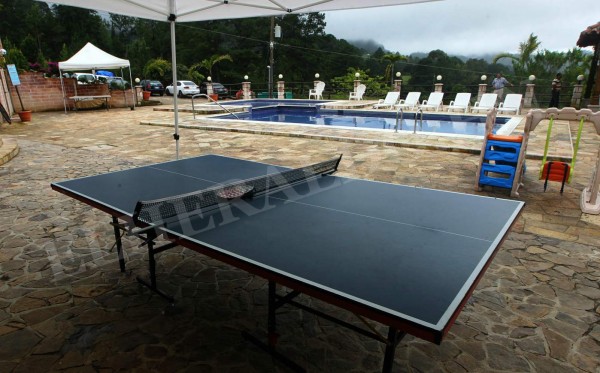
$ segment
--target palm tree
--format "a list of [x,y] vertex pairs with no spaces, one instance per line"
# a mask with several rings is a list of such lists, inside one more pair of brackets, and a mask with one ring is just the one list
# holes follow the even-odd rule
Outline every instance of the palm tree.
[[400,54],[396,52],[395,54],[389,53],[384,55],[382,58],[383,59],[389,62],[390,63],[386,66],[385,75],[385,79],[389,79],[391,80],[391,84],[393,87],[394,81],[394,69],[395,63],[399,62],[400,61],[406,61],[409,59],[405,56],[401,55]]
[[520,43],[519,48],[519,54],[515,55],[508,53],[501,53],[497,55],[493,58],[493,63],[497,63],[497,61],[503,58],[510,58],[512,61],[514,73],[517,75],[526,76],[533,59],[534,52],[538,49],[541,44],[538,40],[537,36],[532,33],[525,42]]
[[192,71],[198,68],[202,68],[209,72],[209,76],[212,76],[212,70],[214,66],[218,63],[226,60],[232,62],[234,62],[229,54],[224,55],[214,55],[206,59],[205,59],[198,63],[191,66],[189,71]]

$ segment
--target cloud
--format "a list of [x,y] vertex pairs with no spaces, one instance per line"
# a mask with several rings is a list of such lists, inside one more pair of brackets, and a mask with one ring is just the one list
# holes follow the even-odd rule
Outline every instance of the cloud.
[[330,12],[326,12],[327,32],[339,38],[350,40],[359,39],[371,39],[384,45],[386,49],[406,54],[440,49],[448,53],[468,55],[517,51],[520,43],[526,40],[530,33],[536,34],[542,43],[541,48],[559,51],[565,51],[574,47],[581,31],[598,21],[600,6],[598,0],[578,0],[575,7],[572,1],[560,0],[447,0],[401,6]]

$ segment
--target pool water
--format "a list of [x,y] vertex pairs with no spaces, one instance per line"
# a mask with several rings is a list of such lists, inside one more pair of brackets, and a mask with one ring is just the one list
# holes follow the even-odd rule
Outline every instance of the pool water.
[[[318,106],[315,101],[309,102],[314,105],[309,107],[299,103],[295,105],[281,104],[274,105],[273,102],[255,100],[260,102],[251,103],[252,107],[249,112],[241,113],[236,113],[237,118],[230,114],[213,117],[217,119],[226,119],[295,124],[361,128],[366,129],[396,130],[396,112],[376,112],[352,110],[339,110],[323,109]],[[417,132],[483,136],[485,132],[485,116],[476,116],[424,113],[422,122],[417,120]],[[403,114],[403,120],[398,122],[398,130],[413,131],[415,124],[415,112],[408,112]],[[494,134],[510,119],[499,117],[494,128]]]

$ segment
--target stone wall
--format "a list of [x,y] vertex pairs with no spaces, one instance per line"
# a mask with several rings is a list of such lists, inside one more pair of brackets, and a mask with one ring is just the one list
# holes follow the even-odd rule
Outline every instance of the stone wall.
[[[61,82],[59,78],[45,78],[42,73],[32,72],[19,73],[20,82],[19,92],[25,109],[35,112],[64,110],[63,95],[61,87]],[[104,95],[111,94],[110,103],[111,107],[123,107],[132,106],[134,98],[131,90],[122,91],[118,90],[109,90],[107,84],[76,85],[75,79],[67,78],[62,81],[65,89],[65,96],[69,97],[77,95],[81,96],[92,95]],[[21,111],[21,104],[15,88],[11,83],[9,78],[9,87],[15,111]],[[71,108],[73,104],[71,100],[67,100],[67,107]]]

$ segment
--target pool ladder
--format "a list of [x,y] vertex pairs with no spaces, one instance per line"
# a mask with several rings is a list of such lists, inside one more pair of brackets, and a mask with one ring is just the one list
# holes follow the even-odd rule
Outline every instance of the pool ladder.
[[[423,110],[419,108],[415,113],[414,126],[413,134],[416,134],[417,124],[417,120],[419,118],[419,123],[420,129],[422,130],[423,112]],[[420,115],[420,119],[419,117],[419,113]]]
[[233,116],[237,119],[240,119],[237,115],[216,101],[206,94],[196,94],[191,97],[192,101],[192,104],[193,118],[196,119],[196,115],[194,103],[194,98],[199,97],[204,97],[213,102]]
[[[401,107],[397,109],[396,115],[395,132],[398,132],[399,123],[400,125],[400,130],[402,130],[402,125],[403,115],[404,113],[402,108]],[[414,122],[414,126],[413,133],[416,133],[417,124],[417,120],[419,120],[419,125],[422,131],[423,111],[422,109],[418,109],[415,114]]]
[[398,125],[400,121],[400,129],[402,129],[402,121],[404,112],[403,111],[402,107],[399,107],[396,113],[396,119],[395,128],[395,132],[398,132]]

